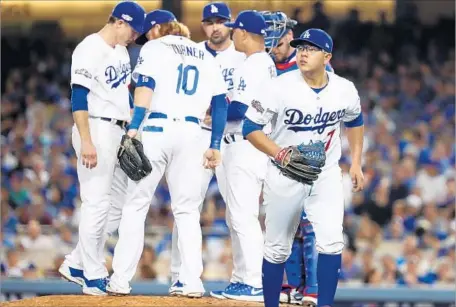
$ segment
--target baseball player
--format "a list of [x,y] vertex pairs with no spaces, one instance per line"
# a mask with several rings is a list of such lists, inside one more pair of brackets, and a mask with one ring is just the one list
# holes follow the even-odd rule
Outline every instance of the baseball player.
[[[316,269],[317,263],[317,253],[315,249],[315,234],[310,223],[307,218],[304,211],[292,247],[292,252],[285,266],[285,271],[287,278],[287,285],[283,286],[280,302],[312,306],[316,305],[318,292]],[[296,21],[289,19],[285,13],[281,12],[262,11],[262,14],[265,19],[268,26],[266,38],[266,46],[272,57],[276,65],[278,75],[299,69],[296,62],[296,49],[290,46],[290,42],[293,38],[293,33],[292,28],[296,25]],[[325,67],[327,71],[334,72],[330,64],[328,62]]]
[[[223,24],[231,20],[231,12],[228,6],[222,2],[214,2],[206,5],[203,9],[202,18],[202,27],[208,39],[208,40],[198,43],[204,48],[215,57],[215,61],[218,66],[225,81],[228,93],[227,98],[231,100],[234,86],[234,73],[237,67],[243,63],[245,59],[245,54],[235,50],[234,45],[230,37],[230,29]],[[224,159],[224,162],[214,170],[203,170],[205,179],[201,188],[201,196],[204,200],[208,187],[209,183],[215,173],[220,192],[226,203],[225,187],[226,183],[224,168],[226,162],[230,162]],[[232,283],[238,283],[242,282],[243,271],[242,266],[242,257],[236,232],[230,231],[232,243],[233,241],[234,265]],[[176,225],[174,224],[172,240],[171,267],[171,275],[173,285],[178,279],[178,272],[181,264],[178,249],[176,244],[178,236]],[[201,124],[203,137],[200,141],[206,144],[210,144],[211,126],[211,118],[208,114],[205,119]],[[222,291],[211,292],[212,295],[222,299],[226,299],[221,293]],[[227,223],[231,229],[230,216],[227,210]],[[227,145],[223,141],[221,148],[223,155],[224,147]],[[171,286],[170,295],[174,294]],[[210,114],[210,109],[207,113]],[[202,209],[202,203],[200,209]]]
[[[318,290],[318,306],[333,306],[341,262],[341,253],[344,245],[342,232],[343,212],[343,191],[341,173],[338,163],[341,154],[340,131],[340,123],[344,122],[350,144],[352,163],[350,172],[355,191],[363,190],[363,174],[361,168],[361,155],[363,143],[363,121],[358,93],[353,83],[333,73],[325,71],[325,65],[330,61],[333,45],[331,37],[321,29],[309,29],[298,38],[290,42],[291,47],[297,48],[297,64],[299,69],[281,75],[270,83],[262,87],[266,89],[247,112],[243,127],[243,134],[254,146],[271,157],[275,163],[269,163],[263,193],[266,217],[265,247],[263,265],[263,284],[265,307],[278,307],[285,262],[291,253],[292,243],[304,208],[315,233],[318,256],[317,272]],[[323,142],[326,153],[326,163],[313,185],[307,185],[284,176],[282,170],[295,160],[295,150],[291,155],[289,147],[310,142],[314,143]],[[262,131],[263,126],[270,122],[273,117],[276,118],[273,131],[269,139]]]
[[117,146],[125,131],[125,127],[130,118],[129,92],[128,87],[131,77],[130,61],[126,46],[135,40],[142,31],[145,13],[144,9],[134,2],[121,2],[115,6],[107,23],[99,32],[87,36],[75,49],[72,56],[71,78],[72,94],[72,108],[75,124],[73,128],[72,140],[78,159],[77,169],[80,186],[82,203],[81,210],[81,221],[79,227],[79,241],[75,250],[67,256],[59,271],[65,278],[83,286],[83,293],[93,295],[106,295],[106,288],[108,272],[104,264],[102,252],[104,245],[112,194],[123,193],[124,188],[117,185],[126,185],[126,178],[116,167],[116,158]]
[[263,242],[262,231],[258,220],[259,210],[259,198],[267,164],[267,157],[246,141],[242,135],[242,122],[246,111],[257,91],[261,90],[260,86],[266,81],[276,76],[274,63],[265,51],[264,40],[266,25],[263,17],[257,11],[242,11],[234,22],[224,24],[233,29],[233,38],[235,49],[245,54],[246,59],[235,71],[234,86],[227,118],[228,122],[225,136],[224,157],[223,163],[226,183],[227,220],[232,233],[235,270],[236,275],[232,276],[230,285],[222,291],[213,292],[212,296],[223,297],[237,300],[256,301],[263,301],[263,295],[261,273],[261,264],[263,252]]
[[[273,62],[264,49],[264,37],[266,25],[264,19],[257,11],[245,11],[240,13],[234,23],[225,23],[225,26],[233,29],[233,36],[234,46],[237,51],[243,53],[245,60],[235,69],[233,83],[229,82],[229,86],[232,90],[230,96],[231,101],[228,111],[228,122],[225,131],[223,153],[223,168],[225,185],[221,185],[227,207],[226,217],[232,239],[233,261],[233,271],[230,283],[224,290],[210,292],[213,297],[250,301],[263,301],[263,295],[261,279],[261,264],[263,252],[263,236],[258,218],[259,212],[259,198],[266,168],[267,157],[244,139],[242,135],[242,121],[253,94],[264,81],[276,76]],[[227,74],[223,73],[225,80]],[[214,7],[208,6],[214,11]],[[218,182],[221,176],[217,176]]]
[[[225,83],[219,72],[212,55],[189,39],[190,33],[186,26],[174,20],[167,22],[158,21],[159,16],[166,17],[162,14],[157,14],[157,19],[151,21],[152,26],[143,36],[150,40],[142,47],[133,77],[136,81],[135,104],[132,120],[127,135],[132,138],[136,137],[141,126],[141,137],[145,154],[152,165],[152,172],[141,180],[132,183],[123,210],[119,230],[119,239],[115,248],[113,263],[113,273],[108,287],[111,294],[129,294],[131,290],[129,283],[134,275],[143,249],[144,239],[144,222],[156,188],[163,175],[166,176],[172,200],[172,209],[179,236],[178,241],[181,263],[178,280],[171,289],[182,296],[193,297],[202,297],[205,291],[200,277],[203,269],[202,258],[202,241],[199,206],[202,202],[200,190],[203,179],[202,166],[213,168],[220,164],[220,144],[226,122],[227,107]],[[209,148],[202,146],[200,121],[205,117],[210,102],[212,106],[212,133]],[[137,43],[144,43],[142,36]]]

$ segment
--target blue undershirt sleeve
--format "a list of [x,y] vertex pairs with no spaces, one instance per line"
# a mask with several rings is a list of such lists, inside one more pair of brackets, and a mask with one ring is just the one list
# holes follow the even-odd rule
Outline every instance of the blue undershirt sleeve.
[[363,115],[361,112],[358,117],[357,117],[353,120],[348,122],[344,122],[344,126],[348,128],[352,128],[362,126],[364,124],[363,119]]
[[146,76],[139,74],[137,84],[136,82],[136,87],[140,87],[144,86],[149,88],[153,90],[155,89],[156,83],[154,79],[152,77]]
[[242,103],[238,101],[232,101],[228,107],[227,118],[228,121],[239,121],[244,119],[246,111],[247,111],[248,107],[247,105]]
[[243,123],[242,132],[243,136],[246,137],[251,133],[255,131],[262,130],[264,127],[265,126],[254,122],[247,118],[245,118]]
[[77,84],[73,84],[72,89],[71,96],[72,112],[81,111],[88,111],[88,102],[87,98],[89,91],[89,89],[83,86]]
[[225,127],[227,120],[227,112],[228,106],[225,93],[220,95],[217,95],[212,97],[211,105],[212,109],[211,108],[212,124],[212,131],[210,148],[220,150],[220,146]]

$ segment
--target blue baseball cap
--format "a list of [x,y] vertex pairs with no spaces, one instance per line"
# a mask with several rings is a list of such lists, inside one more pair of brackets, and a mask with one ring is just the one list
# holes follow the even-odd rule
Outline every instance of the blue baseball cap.
[[144,9],[138,4],[134,2],[130,1],[125,1],[117,4],[112,11],[111,16],[115,17],[127,23],[138,33],[143,33],[143,26],[146,13]]
[[152,27],[156,25],[172,22],[177,20],[175,16],[172,12],[165,10],[161,10],[160,9],[152,11],[146,15],[144,23],[142,35],[138,37],[135,41],[135,43],[139,45],[143,45],[147,42],[146,33],[149,32]]
[[229,8],[226,3],[220,2],[214,2],[206,5],[203,9],[203,17],[202,21],[205,21],[212,18],[219,18],[229,20],[231,20],[231,12]]
[[295,39],[290,42],[290,46],[294,48],[300,45],[302,45],[306,42],[316,46],[329,53],[332,53],[333,47],[333,41],[331,37],[328,33],[320,29],[312,28],[303,32],[300,37]]
[[240,12],[235,21],[236,22],[231,22],[225,23],[226,26],[234,29],[237,28],[242,29],[250,33],[265,36],[267,27],[266,22],[263,16],[259,12],[251,10],[247,10]]

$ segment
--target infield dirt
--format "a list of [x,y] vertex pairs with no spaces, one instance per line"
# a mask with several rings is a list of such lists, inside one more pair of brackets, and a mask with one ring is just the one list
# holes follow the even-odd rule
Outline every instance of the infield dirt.
[[126,306],[131,307],[146,307],[175,306],[217,306],[226,307],[249,306],[264,306],[263,303],[247,302],[243,302],[231,300],[220,300],[208,297],[204,297],[200,299],[193,299],[174,297],[146,296],[133,296],[115,297],[111,296],[103,297],[99,297],[79,295],[59,295],[61,296],[52,295],[20,300],[12,302],[3,302],[0,306],[7,307],[80,307],[92,307],[96,306],[103,307],[122,307]]

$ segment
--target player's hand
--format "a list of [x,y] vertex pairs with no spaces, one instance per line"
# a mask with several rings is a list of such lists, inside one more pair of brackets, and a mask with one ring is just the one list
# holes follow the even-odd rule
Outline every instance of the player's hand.
[[81,150],[82,164],[86,167],[90,169],[95,168],[97,164],[97,154],[96,149],[92,141],[86,141],[81,143]]
[[212,169],[213,169],[220,165],[221,161],[221,154],[219,150],[209,148],[205,153],[204,156],[204,161],[203,166],[207,169],[211,168]]
[[208,126],[211,126],[212,124],[212,119],[211,115],[206,114],[204,119],[203,122],[205,124]]
[[364,177],[361,166],[359,165],[352,165],[349,172],[350,176],[352,180],[353,189],[351,190],[354,192],[358,192],[363,190],[364,188]]
[[136,129],[130,129],[129,131],[128,129],[127,135],[131,138],[135,138],[137,134],[138,130]]

